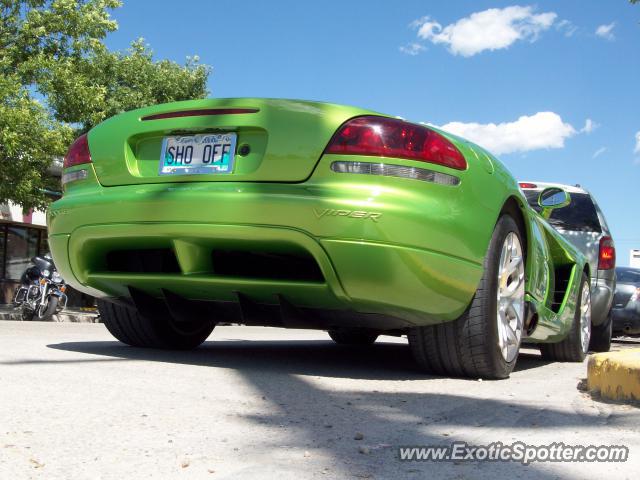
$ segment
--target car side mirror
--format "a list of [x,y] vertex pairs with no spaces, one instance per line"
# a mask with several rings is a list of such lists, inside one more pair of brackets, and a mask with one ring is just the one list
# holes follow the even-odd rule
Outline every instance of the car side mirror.
[[570,204],[571,200],[569,193],[558,187],[551,187],[543,189],[538,198],[538,205],[542,208],[541,214],[543,217],[548,219],[553,209],[561,208]]

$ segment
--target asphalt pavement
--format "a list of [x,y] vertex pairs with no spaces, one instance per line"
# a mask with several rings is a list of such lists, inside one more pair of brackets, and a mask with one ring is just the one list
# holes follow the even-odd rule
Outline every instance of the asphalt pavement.
[[[598,401],[578,387],[586,376],[586,364],[565,364],[544,362],[535,350],[524,350],[510,380],[484,381],[426,376],[415,369],[405,339],[382,336],[372,348],[354,348],[335,345],[324,332],[229,326],[216,328],[204,346],[189,352],[158,351],[127,347],[112,338],[102,324],[0,322],[0,479],[189,479],[416,478],[533,478],[537,479],[636,478],[640,461],[640,407]],[[476,445],[522,441],[533,446],[561,442],[567,445],[627,445],[631,452],[625,463],[533,463],[527,466],[512,462],[465,461],[447,462],[403,462],[398,459],[398,446],[446,446],[459,440]]]

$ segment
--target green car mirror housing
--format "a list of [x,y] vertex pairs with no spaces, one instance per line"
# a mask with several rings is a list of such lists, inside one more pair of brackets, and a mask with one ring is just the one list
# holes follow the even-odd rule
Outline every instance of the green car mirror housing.
[[541,215],[545,218],[549,219],[552,210],[565,207],[569,205],[571,201],[571,198],[568,192],[558,187],[550,187],[543,190],[538,197],[538,205],[542,208]]

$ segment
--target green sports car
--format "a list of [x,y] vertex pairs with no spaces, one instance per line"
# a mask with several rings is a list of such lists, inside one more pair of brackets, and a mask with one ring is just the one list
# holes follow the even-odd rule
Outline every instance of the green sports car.
[[566,361],[583,361],[590,336],[589,266],[584,257],[552,228],[543,217],[553,208],[566,205],[571,199],[563,189],[550,188],[541,193],[542,216],[529,207],[515,180],[498,160],[477,145],[434,128],[354,107],[294,100],[241,98],[199,100],[160,105],[120,114],[100,124],[75,141],[64,160],[64,196],[48,210],[49,243],[58,268],[68,282],[78,290],[97,297],[102,320],[114,337],[131,346],[165,348],[193,348],[204,342],[218,322],[327,330],[334,342],[359,346],[372,344],[380,334],[406,335],[417,364],[428,373],[502,379],[513,371],[522,342],[538,344],[545,358]]

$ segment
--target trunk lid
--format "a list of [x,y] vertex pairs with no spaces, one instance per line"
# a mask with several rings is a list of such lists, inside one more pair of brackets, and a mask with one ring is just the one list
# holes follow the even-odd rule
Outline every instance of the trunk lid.
[[[104,186],[110,186],[157,183],[220,181],[301,182],[309,177],[332,136],[342,123],[356,116],[377,113],[352,107],[324,103],[293,100],[240,98],[236,99],[207,99],[164,104],[123,113],[101,123],[89,132],[88,139],[94,167],[99,181]],[[164,139],[170,136],[184,136],[221,133],[236,133],[234,168],[232,173],[179,174],[161,175],[159,171],[161,153]],[[188,116],[163,118],[164,114],[173,114],[177,112],[189,112]],[[237,154],[244,145],[250,149],[245,155]]]

